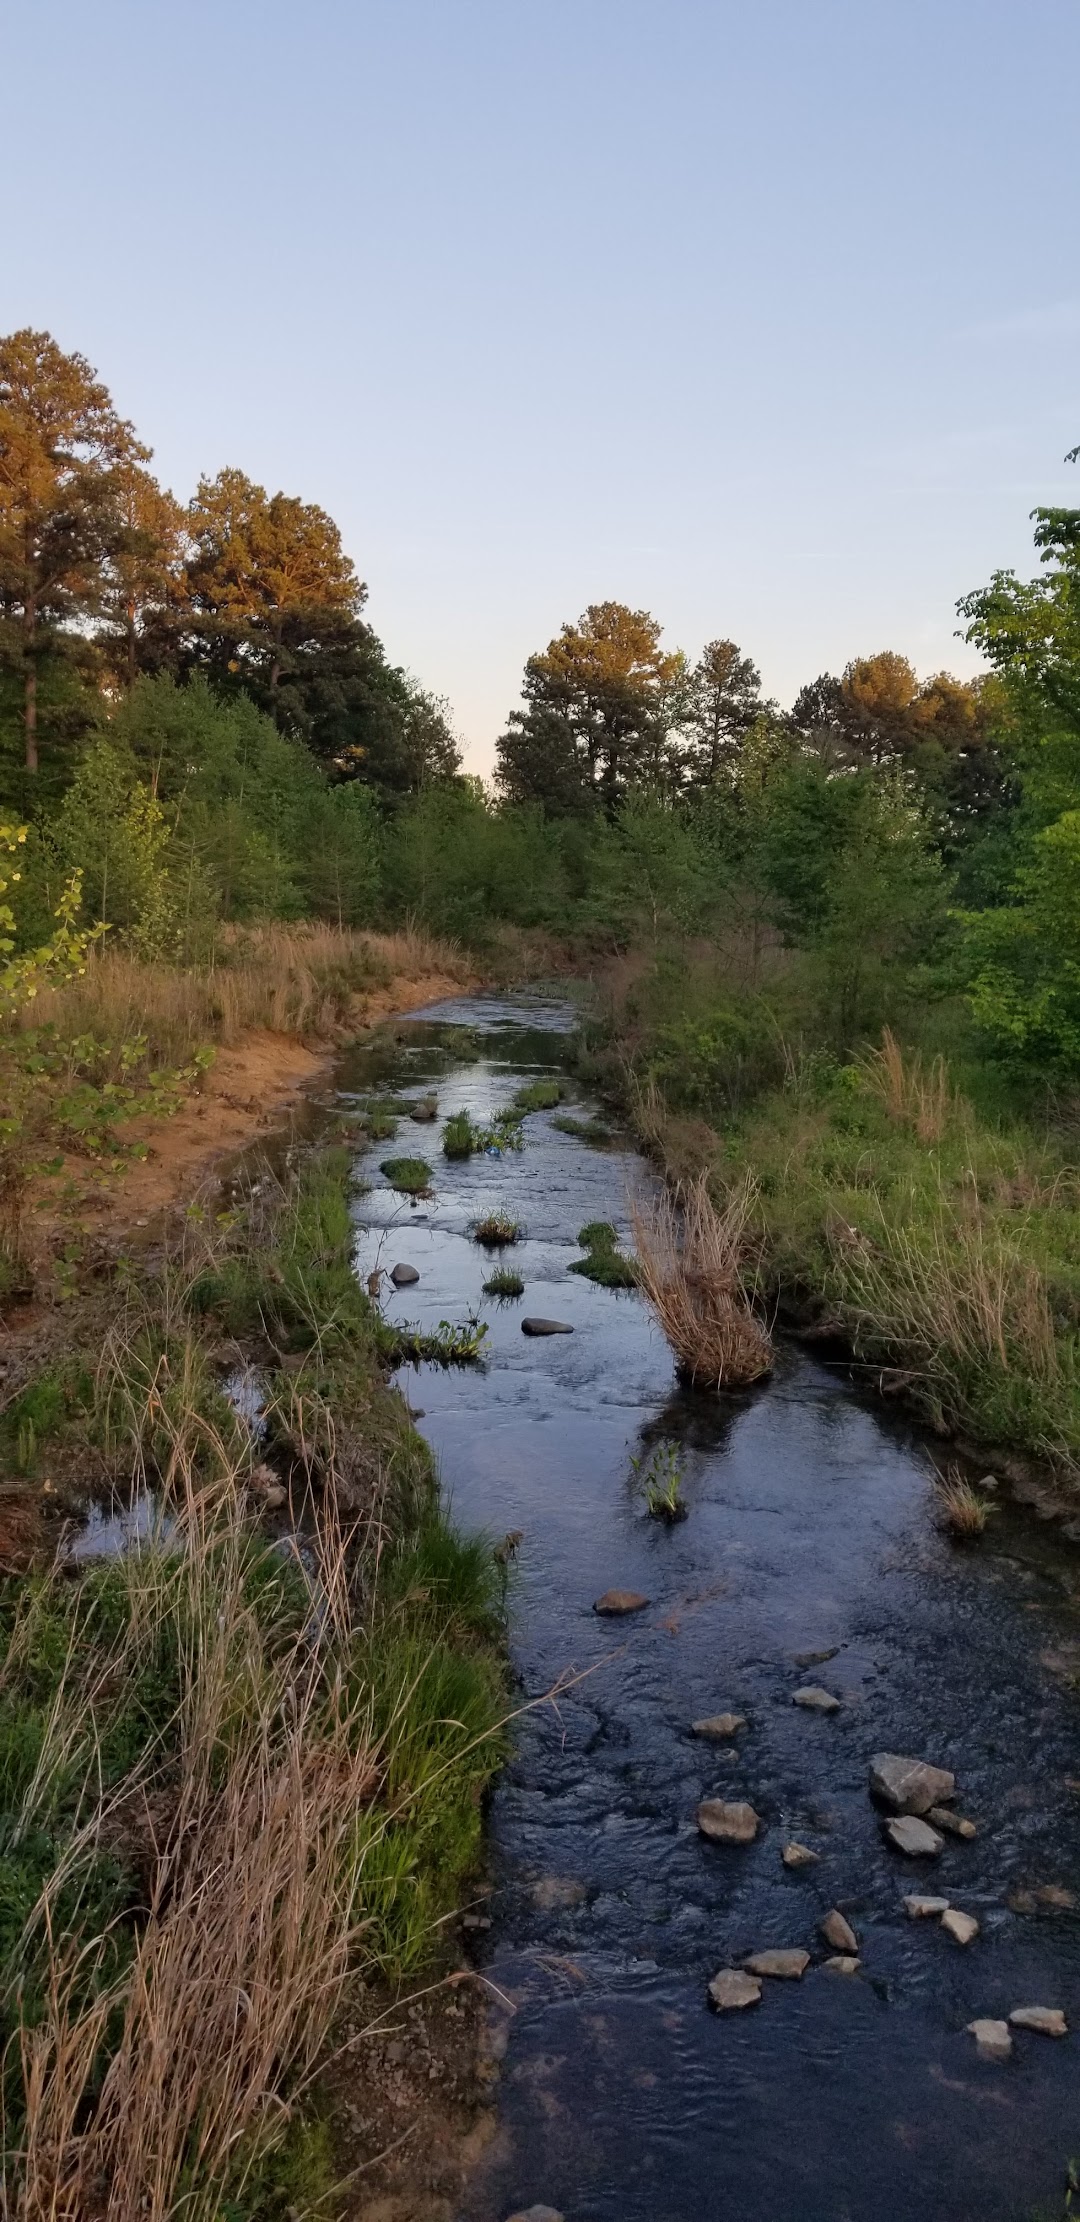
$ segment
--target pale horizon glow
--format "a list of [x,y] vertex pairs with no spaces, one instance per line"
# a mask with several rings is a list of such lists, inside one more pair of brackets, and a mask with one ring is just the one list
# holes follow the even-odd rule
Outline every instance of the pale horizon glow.
[[0,329],[31,323],[87,355],[154,452],[154,470],[182,498],[226,463],[329,509],[369,590],[367,614],[394,659],[451,702],[470,768],[486,774],[527,655],[595,600],[647,607],[691,656],[716,635],[735,637],[781,703],[816,674],[889,646],[924,672],[979,668],[957,635],[956,598],[1004,566],[1036,572],[1027,514],[1037,502],[1080,503],[1080,473],[1061,460],[1080,435],[1076,102],[1080,17],[1073,0],[948,0],[757,0],[348,0],[191,0],[183,11],[147,8],[144,0],[44,0],[5,23],[7,217],[0,281]]

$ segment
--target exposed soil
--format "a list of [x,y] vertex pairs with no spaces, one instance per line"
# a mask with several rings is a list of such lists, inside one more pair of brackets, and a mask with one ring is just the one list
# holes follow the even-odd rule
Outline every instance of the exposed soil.
[[357,1999],[346,2046],[322,2085],[332,2108],[336,2156],[344,2185],[343,2222],[455,2222],[467,2176],[496,2134],[494,2098],[499,2071],[487,2018],[488,1987],[469,1967],[461,1963],[440,1980],[432,1977],[416,1997],[395,1999],[371,1989]]

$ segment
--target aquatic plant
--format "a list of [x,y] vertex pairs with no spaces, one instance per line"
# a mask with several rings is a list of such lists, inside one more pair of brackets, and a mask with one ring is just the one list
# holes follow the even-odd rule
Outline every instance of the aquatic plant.
[[481,1130],[475,1128],[468,1113],[464,1110],[453,1114],[448,1118],[444,1129],[442,1147],[446,1158],[457,1160],[467,1159],[475,1151],[483,1147],[483,1136]]
[[497,1268],[483,1284],[483,1291],[486,1295],[501,1299],[510,1299],[519,1297],[524,1294],[525,1282],[521,1275],[507,1268]]
[[579,1231],[578,1240],[587,1255],[571,1263],[569,1270],[605,1287],[616,1289],[636,1287],[638,1280],[638,1270],[635,1260],[619,1249],[616,1229],[610,1222],[589,1222]]
[[567,1114],[560,1114],[552,1119],[551,1124],[555,1129],[595,1147],[605,1147],[613,1141],[612,1131],[599,1119],[581,1120]]
[[471,1229],[473,1239],[481,1246],[495,1248],[510,1246],[525,1238],[525,1226],[503,1210],[497,1209],[487,1213],[473,1222]]
[[744,1386],[762,1377],[773,1365],[773,1347],[767,1331],[755,1317],[740,1275],[756,1190],[749,1176],[729,1193],[720,1212],[713,1206],[705,1175],[697,1180],[660,1195],[650,1205],[634,1204],[632,1213],[638,1258],[639,1283],[675,1353],[678,1372],[690,1385],[715,1389]]
[[380,1170],[393,1188],[410,1195],[426,1195],[432,1192],[432,1167],[425,1159],[401,1156],[381,1162]]
[[537,1080],[524,1086],[517,1091],[513,1100],[514,1105],[522,1114],[553,1108],[563,1099],[565,1092],[564,1084],[556,1078]]
[[680,1495],[683,1476],[682,1454],[677,1444],[663,1441],[654,1447],[647,1458],[644,1452],[631,1459],[631,1470],[645,1489],[647,1511],[650,1517],[673,1524],[687,1517],[688,1508]]
[[987,1521],[996,1508],[986,1497],[978,1493],[956,1467],[950,1467],[946,1475],[937,1477],[935,1485],[939,1523],[959,1538],[968,1539],[983,1532]]
[[487,1324],[470,1315],[464,1326],[441,1319],[435,1331],[425,1331],[395,1328],[379,1343],[383,1353],[394,1363],[426,1361],[447,1365],[473,1362],[479,1356],[488,1332]]

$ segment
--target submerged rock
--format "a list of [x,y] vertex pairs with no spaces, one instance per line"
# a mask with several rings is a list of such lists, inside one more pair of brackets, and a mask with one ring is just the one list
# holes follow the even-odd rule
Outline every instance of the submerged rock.
[[1044,2034],[1051,2037],[1064,2037],[1068,2031],[1066,2016],[1062,2010],[1036,2006],[1015,2008],[1010,2012],[1009,2021],[1012,2026]]
[[572,1324],[541,1317],[527,1317],[521,1321],[521,1331],[524,1335],[532,1337],[542,1337],[574,1333]]
[[955,1941],[962,1945],[968,1945],[979,1933],[979,1923],[977,1919],[959,1909],[950,1906],[942,1915],[940,1925]]
[[952,1798],[955,1791],[955,1778],[953,1774],[921,1760],[896,1754],[879,1753],[872,1759],[870,1767],[870,1788],[872,1793],[897,1813],[923,1815],[933,1806]]
[[730,1802],[719,1799],[708,1799],[699,1804],[697,1811],[697,1825],[702,1834],[714,1841],[732,1843],[749,1843],[755,1839],[760,1823],[760,1817],[749,1803],[741,1801]]
[[986,2059],[1003,2062],[1010,2058],[1013,2047],[1008,2025],[1005,2021],[991,2018],[979,2018],[966,2025],[966,2032],[971,2034],[975,2039],[980,2056]]
[[396,1287],[412,1286],[420,1280],[419,1270],[407,1263],[398,1263],[391,1269],[389,1277]]
[[831,1713],[839,1710],[841,1701],[831,1693],[818,1686],[806,1686],[793,1693],[792,1703],[802,1708],[822,1713]]
[[729,2011],[744,2008],[760,2001],[762,1990],[761,1979],[739,1969],[726,1968],[719,1970],[708,1986],[708,1998],[717,2011]]
[[820,1863],[821,1855],[810,1848],[798,1842],[790,1842],[783,1847],[781,1855],[784,1865],[790,1869],[797,1869],[810,1864]]
[[914,1816],[902,1816],[885,1823],[885,1833],[889,1842],[898,1850],[909,1857],[937,1857],[943,1849],[943,1839],[924,1821]]
[[844,1955],[852,1955],[858,1953],[858,1940],[852,1928],[840,1911],[834,1908],[819,1923],[820,1932],[826,1942],[833,1947],[834,1952]]
[[826,1648],[800,1652],[793,1655],[795,1666],[801,1671],[827,1662],[837,1655],[841,1646],[836,1645]]
[[943,1897],[915,1894],[905,1896],[903,1902],[909,1917],[914,1919],[940,1917],[950,1910],[949,1901]]
[[647,1606],[650,1601],[645,1595],[630,1590],[610,1589],[594,1602],[593,1609],[595,1613],[606,1616],[615,1616],[637,1612]]
[[735,1736],[739,1731],[748,1725],[745,1717],[730,1711],[716,1715],[703,1718],[692,1723],[692,1733],[702,1739],[712,1741],[725,1741]]
[[565,2222],[562,2213],[544,2204],[535,2204],[526,2210],[517,2210],[508,2218],[508,2222]]
[[784,1980],[796,1980],[801,1978],[810,1963],[810,1954],[803,1949],[767,1949],[748,1958],[745,1964],[747,1971],[754,1976]]
[[826,1959],[823,1964],[825,1968],[833,1972],[848,1976],[856,1974],[861,1969],[861,1959],[856,1955],[841,1954],[832,1956]]
[[968,1818],[951,1812],[948,1808],[938,1805],[934,1805],[927,1809],[926,1817],[929,1823],[943,1832],[961,1839],[970,1840],[977,1836],[977,1826]]

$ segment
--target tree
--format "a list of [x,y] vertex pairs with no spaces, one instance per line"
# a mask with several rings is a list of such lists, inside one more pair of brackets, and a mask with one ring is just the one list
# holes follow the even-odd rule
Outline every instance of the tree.
[[167,662],[171,636],[176,627],[183,586],[185,545],[185,514],[182,506],[136,461],[121,465],[115,475],[116,500],[121,531],[112,557],[103,608],[105,623],[102,646],[108,663],[122,684],[132,687],[139,673]]
[[304,718],[302,675],[312,649],[349,640],[367,594],[342,546],[339,528],[323,509],[280,492],[271,496],[237,469],[225,469],[213,480],[203,478],[188,511],[190,546],[185,579],[196,659],[218,678],[235,677],[274,715]]
[[734,641],[719,638],[707,644],[689,679],[686,723],[689,738],[688,765],[692,778],[702,784],[714,784],[724,764],[729,761],[762,708],[760,675],[750,658],[742,655]]
[[67,629],[99,615],[105,603],[110,569],[124,538],[117,483],[120,470],[149,458],[130,425],[117,415],[107,390],[80,354],[65,354],[49,334],[25,329],[0,340],[0,638],[6,662],[18,670],[22,684],[25,767],[32,774],[39,768],[38,667],[42,655]]
[[635,786],[650,784],[663,760],[672,718],[672,691],[683,669],[683,658],[660,650],[661,625],[645,611],[634,611],[615,601],[590,606],[576,624],[565,624],[546,649],[528,658],[523,685],[524,710],[512,712],[497,750],[499,783],[510,800],[540,802],[551,815],[583,814],[599,805],[612,818],[624,794]]

